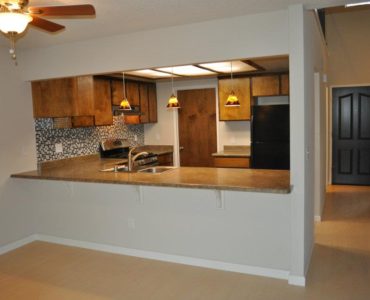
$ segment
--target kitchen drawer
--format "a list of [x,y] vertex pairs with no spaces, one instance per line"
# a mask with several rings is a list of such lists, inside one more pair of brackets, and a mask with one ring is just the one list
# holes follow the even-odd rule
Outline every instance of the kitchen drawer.
[[214,167],[225,168],[249,168],[250,166],[250,158],[248,157],[214,157]]

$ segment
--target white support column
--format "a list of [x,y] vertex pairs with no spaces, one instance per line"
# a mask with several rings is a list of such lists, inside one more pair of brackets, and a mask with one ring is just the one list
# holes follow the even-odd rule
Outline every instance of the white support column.
[[305,285],[304,254],[304,236],[305,232],[304,228],[305,208],[305,162],[306,158],[305,139],[305,83],[304,44],[304,9],[302,5],[293,5],[289,7],[289,43],[290,53],[289,57],[290,77],[290,161],[291,183],[293,187],[291,195],[291,263],[289,279],[289,284],[300,285]]

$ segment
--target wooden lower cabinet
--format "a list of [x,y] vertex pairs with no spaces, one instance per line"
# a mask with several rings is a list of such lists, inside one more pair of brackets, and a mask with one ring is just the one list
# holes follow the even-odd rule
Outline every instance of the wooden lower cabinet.
[[250,158],[248,157],[214,157],[214,167],[225,168],[250,168]]
[[161,166],[173,166],[173,153],[168,153],[166,154],[158,155],[158,164]]

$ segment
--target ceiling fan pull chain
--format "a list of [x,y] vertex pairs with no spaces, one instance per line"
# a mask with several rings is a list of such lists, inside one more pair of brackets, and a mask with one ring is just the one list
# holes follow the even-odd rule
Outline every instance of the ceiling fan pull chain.
[[9,52],[11,56],[12,60],[13,59],[15,63],[15,65],[19,65],[17,63],[17,59],[15,45],[15,36],[16,34],[12,32],[9,33],[9,37],[11,45],[11,46],[9,50]]

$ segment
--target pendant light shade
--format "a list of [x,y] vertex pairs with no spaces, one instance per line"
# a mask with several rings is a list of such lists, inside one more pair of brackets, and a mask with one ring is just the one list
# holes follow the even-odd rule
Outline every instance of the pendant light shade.
[[172,67],[171,77],[172,93],[168,101],[167,108],[176,108],[174,109],[180,108],[180,105],[178,100],[176,96],[175,95],[173,81],[173,69]]
[[225,104],[225,106],[230,107],[236,107],[240,106],[240,103],[237,97],[234,93],[234,91],[231,91],[230,95],[229,95]]
[[126,96],[125,81],[124,73],[122,73],[123,83],[123,99],[120,104],[120,109],[125,110],[131,110],[131,107],[129,102]]
[[240,105],[240,103],[237,97],[234,92],[233,72],[232,65],[232,61],[230,62],[231,80],[231,91],[229,95],[225,104],[225,107],[239,107]]
[[167,108],[180,108],[180,107],[177,97],[173,94],[172,94],[168,101]]
[[131,107],[127,99],[128,98],[124,98],[121,102],[120,105],[120,109],[125,110],[131,110]]

